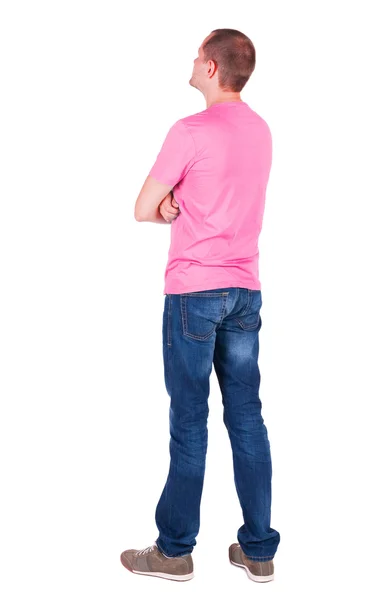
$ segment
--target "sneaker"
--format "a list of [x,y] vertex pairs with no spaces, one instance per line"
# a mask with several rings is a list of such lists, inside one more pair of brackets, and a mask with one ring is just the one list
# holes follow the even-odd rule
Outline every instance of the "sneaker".
[[233,543],[229,549],[229,559],[232,565],[244,568],[249,578],[256,582],[267,582],[274,579],[274,565],[273,560],[265,561],[255,561],[247,557],[244,553],[239,543]]
[[193,562],[191,553],[176,557],[168,557],[161,552],[154,541],[153,545],[141,550],[129,549],[122,552],[120,559],[124,567],[133,573],[144,575],[154,576],[177,581],[186,581],[192,579],[194,575],[193,568]]

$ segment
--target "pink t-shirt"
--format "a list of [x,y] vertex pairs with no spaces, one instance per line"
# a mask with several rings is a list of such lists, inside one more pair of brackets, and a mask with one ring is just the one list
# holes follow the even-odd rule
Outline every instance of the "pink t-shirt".
[[170,129],[149,175],[161,183],[172,186],[174,195],[180,209],[180,215],[171,223],[171,240],[166,268],[164,293],[176,294],[227,287],[244,287],[256,290],[261,289],[258,268],[258,239],[262,226],[266,190],[272,162],[272,138],[268,123],[244,102],[233,101],[214,104],[203,111],[178,120]]

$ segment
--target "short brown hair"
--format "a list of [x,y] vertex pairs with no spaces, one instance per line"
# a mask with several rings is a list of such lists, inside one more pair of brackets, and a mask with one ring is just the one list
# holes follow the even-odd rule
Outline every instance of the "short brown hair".
[[248,81],[255,67],[256,57],[255,48],[251,40],[244,34],[238,30],[230,29],[217,29],[210,32],[214,34],[203,46],[205,63],[209,60],[213,60],[216,64],[218,68],[218,75],[220,88],[226,91],[240,92]]

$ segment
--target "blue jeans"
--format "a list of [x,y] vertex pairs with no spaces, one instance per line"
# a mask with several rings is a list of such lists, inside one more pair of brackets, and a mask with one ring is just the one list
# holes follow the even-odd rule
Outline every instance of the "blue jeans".
[[262,298],[260,290],[230,287],[180,294],[166,294],[165,299],[162,331],[165,386],[170,397],[169,423],[170,429],[170,464],[167,480],[156,508],[155,518],[159,534],[155,544],[167,556],[179,556],[193,552],[200,525],[200,506],[203,487],[208,437],[207,421],[208,417],[209,379],[213,363],[221,391],[223,406],[223,419],[228,432],[232,450],[235,486],[241,507],[244,521],[237,533],[237,539],[245,555],[256,561],[267,561],[273,558],[280,540],[280,534],[270,527],[272,465],[268,435],[261,413],[262,404],[259,396],[260,374],[258,365],[259,343],[259,332],[262,323],[260,313]]

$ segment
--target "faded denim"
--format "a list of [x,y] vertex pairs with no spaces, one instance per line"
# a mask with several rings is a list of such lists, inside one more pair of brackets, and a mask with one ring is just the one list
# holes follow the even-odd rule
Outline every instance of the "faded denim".
[[258,365],[259,333],[262,323],[260,314],[262,295],[260,290],[230,287],[180,294],[166,294],[164,304],[162,335],[165,385],[170,398],[169,424],[170,428],[170,464],[167,480],[156,508],[155,518],[159,533],[156,544],[166,556],[179,556],[193,552],[200,525],[200,507],[204,478],[208,437],[207,421],[209,412],[209,379],[213,364],[222,394],[224,424],[227,429],[232,449],[235,486],[242,511],[244,522],[237,531],[237,539],[246,556],[256,561],[266,561],[274,558],[280,539],[279,532],[270,527],[272,465],[269,439],[261,413],[262,404],[259,397],[260,373]]

